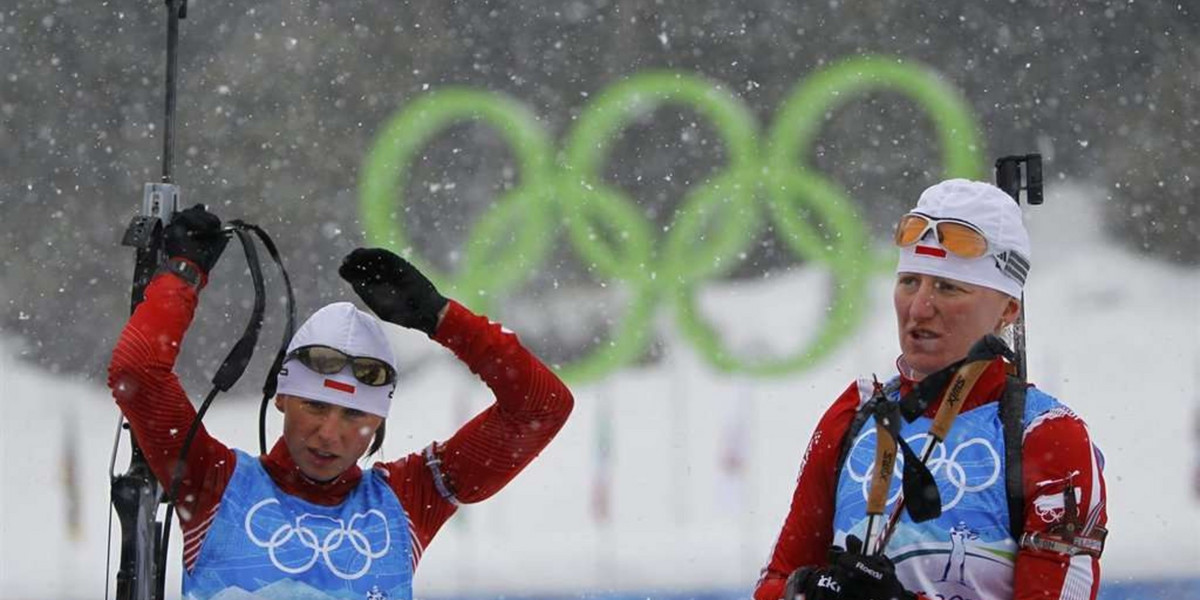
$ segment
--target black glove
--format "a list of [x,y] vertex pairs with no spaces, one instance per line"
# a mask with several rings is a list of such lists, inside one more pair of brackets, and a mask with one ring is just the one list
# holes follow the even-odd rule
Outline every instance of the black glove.
[[916,600],[916,594],[905,589],[896,576],[894,563],[885,555],[863,555],[863,541],[852,535],[846,539],[846,549],[835,547],[831,550],[831,565],[841,588],[841,597],[845,599],[882,600]]
[[834,546],[830,552],[830,566],[821,568],[801,567],[789,577],[784,600],[793,600],[794,596],[788,598],[786,591],[804,594],[806,600],[917,600],[916,594],[905,589],[896,576],[894,564],[884,555],[869,556],[862,554],[862,541],[854,536],[848,536],[846,549]]
[[856,596],[842,595],[842,583],[834,567],[822,567],[806,566],[795,570],[787,579],[784,592],[783,600],[797,600],[801,598],[805,600],[857,600]]
[[196,264],[205,274],[209,273],[220,257],[229,240],[228,236],[221,232],[221,220],[201,204],[197,204],[192,207],[174,214],[165,232],[164,248],[169,258],[184,258]]
[[448,302],[427,278],[409,262],[388,250],[377,248],[368,249],[358,248],[345,257],[339,270],[339,275],[350,284],[358,295],[377,316],[386,321],[405,327],[420,330],[433,338],[438,322],[438,315]]
[[804,600],[840,600],[840,585],[830,574],[828,568],[821,568],[810,566],[806,566],[797,569],[787,578],[785,586],[783,600],[797,600],[798,596],[803,595]]

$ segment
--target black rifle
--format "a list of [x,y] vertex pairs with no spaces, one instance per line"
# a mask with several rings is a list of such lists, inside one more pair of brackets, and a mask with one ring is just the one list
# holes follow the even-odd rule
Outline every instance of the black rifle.
[[[259,416],[260,453],[266,454],[265,427],[266,405],[275,392],[277,377],[285,357],[285,352],[295,329],[294,296],[289,277],[273,240],[259,226],[233,219],[223,231],[240,239],[255,291],[255,300],[250,317],[242,333],[212,378],[213,387],[199,408],[184,440],[170,484],[164,487],[153,475],[143,453],[131,435],[131,461],[127,473],[112,477],[111,500],[122,526],[121,556],[117,576],[117,600],[162,600],[165,595],[165,576],[172,510],[176,500],[188,451],[204,416],[218,392],[228,391],[242,375],[251,360],[264,319],[265,299],[264,279],[252,235],[256,235],[277,265],[286,290],[287,312],[282,340],[263,386],[263,398]],[[167,0],[168,20],[164,145],[161,183],[145,183],[142,212],[132,220],[121,243],[137,249],[132,291],[131,312],[143,301],[146,286],[166,258],[163,241],[164,232],[180,205],[180,191],[172,182],[178,34],[178,20],[186,17],[186,0]],[[117,439],[130,427],[122,420]],[[158,519],[159,505],[166,505],[163,518]],[[116,450],[115,446],[109,473],[115,466]]]
[[[161,600],[163,596],[165,565],[158,564],[158,546],[164,525],[158,518],[158,507],[165,501],[162,487],[152,473],[141,450],[130,435],[131,449],[130,465],[125,473],[111,478],[111,501],[121,523],[121,551],[116,581],[116,599],[121,600]],[[122,245],[137,248],[131,295],[131,312],[143,301],[146,286],[164,259],[163,232],[180,205],[180,190],[172,182],[179,20],[186,17],[187,0],[165,0],[168,10],[165,119],[161,183],[145,183],[141,213],[133,219],[124,233]],[[123,419],[120,428],[129,429]]]

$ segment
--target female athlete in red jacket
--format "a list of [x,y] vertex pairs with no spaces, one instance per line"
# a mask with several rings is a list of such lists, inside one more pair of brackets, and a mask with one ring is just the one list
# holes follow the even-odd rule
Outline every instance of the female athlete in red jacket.
[[[283,434],[266,456],[253,456],[229,448],[201,427],[187,455],[176,504],[184,539],[184,593],[189,597],[210,598],[228,590],[277,596],[411,598],[411,575],[429,542],[461,503],[481,502],[502,488],[540,453],[565,423],[574,403],[570,392],[550,370],[522,346],[514,334],[440,295],[427,279],[403,259],[387,251],[359,249],[345,258],[339,273],[382,320],[423,331],[462,360],[493,391],[496,401],[446,440],[392,462],[376,463],[365,472],[357,462],[379,446],[396,381],[395,360],[376,319],[344,302],[320,309],[295,333],[281,374],[275,405],[283,415]],[[208,273],[225,247],[219,220],[199,206],[178,214],[167,234],[168,266],[148,285],[145,296],[120,336],[109,370],[109,385],[157,479],[168,487],[187,430],[196,414],[172,369]]]

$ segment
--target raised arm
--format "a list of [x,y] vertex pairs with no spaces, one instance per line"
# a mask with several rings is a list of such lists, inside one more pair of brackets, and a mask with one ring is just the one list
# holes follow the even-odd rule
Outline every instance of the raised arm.
[[496,493],[531,462],[553,438],[565,423],[573,407],[572,394],[556,375],[521,345],[516,335],[484,317],[472,313],[453,301],[435,339],[449,349],[493,391],[496,401],[464,426],[443,445],[437,445],[443,471],[457,500],[464,503],[478,502]]
[[386,469],[391,483],[412,521],[417,556],[456,509],[456,504],[482,501],[501,489],[532,461],[563,426],[574,404],[569,390],[553,372],[521,345],[515,334],[439,294],[432,284],[407,261],[383,249],[359,249],[349,255],[339,272],[379,317],[392,323],[424,332],[458,356],[492,391],[497,401],[458,430],[447,442],[432,444],[423,452],[380,466]]
[[[159,273],[146,288],[144,301],[138,306],[120,335],[109,366],[108,384],[155,476],[164,487],[168,486],[187,431],[196,413],[173,370],[185,334],[192,320],[198,300],[198,290],[205,282],[205,274],[215,260],[206,263],[199,253],[185,259],[189,253],[181,250],[173,253],[171,272]],[[234,454],[201,427],[189,452],[176,508],[184,534],[186,563],[192,565],[202,537],[199,527],[215,509],[234,468]],[[194,282],[184,281],[189,274],[195,275]]]
[[389,480],[409,515],[421,551],[455,510],[457,504],[480,502],[499,491],[527,466],[550,442],[566,422],[573,406],[572,394],[556,375],[521,345],[515,334],[451,301],[434,339],[450,350],[487,384],[495,396],[495,402],[467,423],[445,442],[433,444],[423,452],[383,465],[389,472]]

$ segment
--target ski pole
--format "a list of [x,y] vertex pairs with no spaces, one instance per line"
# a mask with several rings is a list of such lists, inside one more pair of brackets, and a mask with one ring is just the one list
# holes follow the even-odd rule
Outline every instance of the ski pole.
[[881,518],[885,510],[896,461],[897,443],[891,432],[893,424],[887,421],[891,417],[882,410],[886,399],[883,394],[881,385],[876,378],[875,383],[876,410],[875,414],[876,442],[874,468],[869,487],[866,512],[868,518],[864,538],[864,549],[866,554],[872,554],[873,535],[876,519]]

